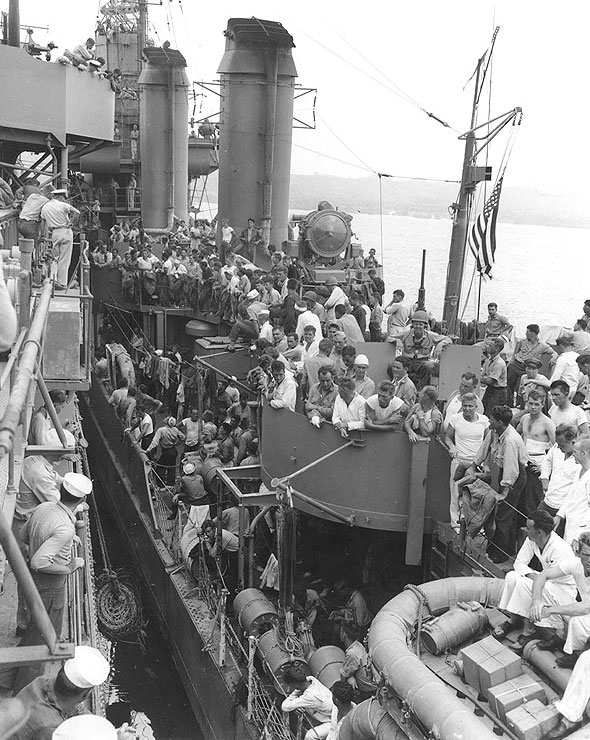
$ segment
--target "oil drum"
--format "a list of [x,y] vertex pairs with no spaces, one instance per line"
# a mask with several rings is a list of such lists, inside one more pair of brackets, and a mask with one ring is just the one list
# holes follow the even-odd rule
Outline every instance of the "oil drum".
[[286,694],[289,690],[284,681],[284,676],[285,670],[289,667],[301,667],[309,676],[309,667],[306,661],[300,656],[292,656],[285,648],[279,639],[278,630],[274,628],[260,636],[258,643],[258,650],[266,671],[270,678],[274,680],[275,688],[282,693]]
[[233,602],[233,611],[238,617],[239,623],[246,635],[258,637],[272,627],[277,625],[278,621],[278,616],[276,608],[272,602],[258,589],[254,588],[248,588],[238,593]]
[[487,626],[488,622],[487,614],[481,604],[475,602],[466,604],[463,609],[460,605],[451,609],[423,625],[420,638],[424,648],[434,655],[440,654],[461,644],[476,635]]
[[345,659],[345,654],[343,650],[337,646],[327,645],[317,649],[309,658],[309,663],[312,674],[328,688],[331,689],[334,683],[340,679],[340,671]]

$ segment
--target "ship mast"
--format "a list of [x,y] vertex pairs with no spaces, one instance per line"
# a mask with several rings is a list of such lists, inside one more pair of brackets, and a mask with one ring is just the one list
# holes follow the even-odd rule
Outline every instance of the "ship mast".
[[[465,139],[465,146],[461,181],[458,202],[453,204],[453,224],[449,254],[443,313],[443,320],[450,335],[458,334],[459,326],[459,318],[458,314],[463,276],[471,200],[476,184],[473,171],[476,137],[474,128],[477,116],[477,107],[480,94],[480,80],[482,67],[486,57],[485,55],[478,59],[470,128],[468,132],[460,137]],[[495,40],[498,28],[493,35]]]

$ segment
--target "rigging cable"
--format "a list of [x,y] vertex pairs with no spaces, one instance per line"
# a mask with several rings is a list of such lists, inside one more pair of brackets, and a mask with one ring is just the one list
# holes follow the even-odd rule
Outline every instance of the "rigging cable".
[[456,131],[456,129],[448,124],[444,120],[430,112],[416,102],[396,85],[395,88],[371,74],[345,57],[339,54],[334,50],[313,37],[303,29],[299,27],[298,28],[290,18],[289,25],[294,26],[297,30],[326,51],[333,55],[341,61],[355,69],[394,95],[400,98],[405,102],[416,107],[428,116],[450,130]]

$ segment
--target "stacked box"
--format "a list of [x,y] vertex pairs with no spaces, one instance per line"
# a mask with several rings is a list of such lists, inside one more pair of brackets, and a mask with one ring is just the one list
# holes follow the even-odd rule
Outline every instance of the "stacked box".
[[554,729],[559,723],[561,716],[554,705],[543,705],[539,700],[535,699],[507,712],[506,721],[508,726],[520,740],[543,740],[548,732]]
[[543,687],[528,675],[524,674],[490,688],[487,692],[487,697],[492,711],[504,722],[509,711],[525,703],[535,699],[540,701],[542,704],[546,704],[546,696]]
[[463,660],[464,676],[467,682],[481,694],[485,694],[488,689],[515,678],[522,674],[522,663],[521,658],[494,638],[490,636],[479,641],[461,650],[460,656]]

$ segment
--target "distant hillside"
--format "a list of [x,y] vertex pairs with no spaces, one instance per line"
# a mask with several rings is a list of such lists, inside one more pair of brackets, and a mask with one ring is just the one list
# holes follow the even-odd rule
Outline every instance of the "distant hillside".
[[[379,213],[379,185],[377,177],[359,178],[344,178],[318,174],[314,175],[291,175],[290,208],[306,211],[314,210],[320,200],[327,200],[340,209],[351,212]],[[504,187],[502,194],[499,217],[502,222],[569,227],[590,228],[590,211],[582,197],[574,198],[561,195],[545,194],[531,189]],[[444,218],[448,216],[448,207],[457,197],[458,185],[444,183],[383,179],[383,212],[398,215],[431,218]]]

